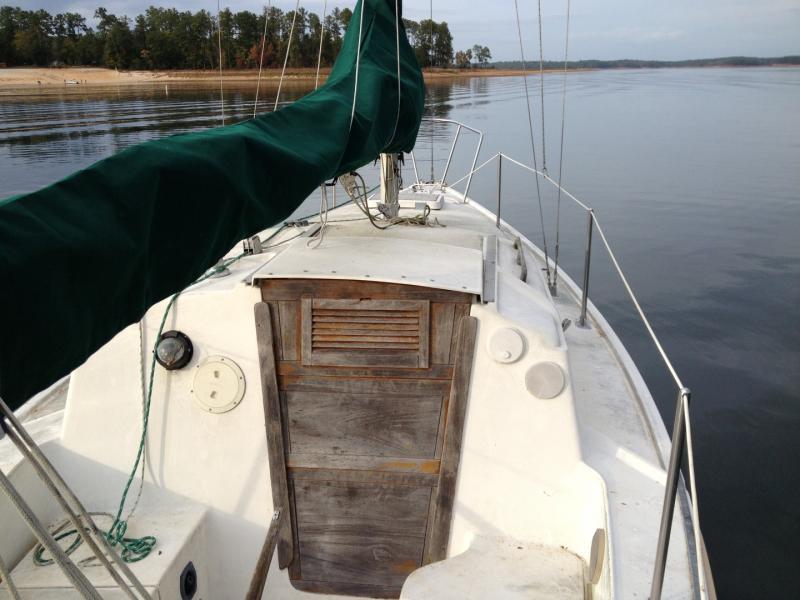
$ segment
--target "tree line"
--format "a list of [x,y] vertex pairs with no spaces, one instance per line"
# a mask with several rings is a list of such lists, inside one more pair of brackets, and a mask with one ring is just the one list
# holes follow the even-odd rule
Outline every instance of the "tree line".
[[[112,14],[102,7],[94,12],[95,28],[90,26],[81,14],[68,12],[52,15],[44,10],[25,10],[18,7],[0,6],[0,66],[102,66],[119,69],[211,69],[220,67],[220,47],[223,68],[258,68],[263,51],[263,66],[281,67],[289,44],[290,32],[295,21],[288,61],[290,67],[316,67],[321,45],[321,65],[330,67],[340,51],[345,31],[353,15],[352,10],[335,8],[323,17],[302,8],[285,12],[272,6],[259,15],[249,11],[234,12],[226,8],[217,15],[204,10],[193,12],[152,6],[133,19]],[[419,22],[403,19],[420,67],[450,67],[454,59],[452,36],[447,23],[424,20]],[[477,45],[468,51],[480,65],[491,57],[488,49]],[[261,46],[266,19],[266,37]],[[476,49],[486,50],[479,57]]]
[[[616,60],[586,60],[570,61],[566,64],[568,69],[618,69],[661,68],[748,66],[800,65],[800,55],[773,57],[769,58],[740,56],[667,61],[628,59]],[[523,64],[519,61],[504,61],[492,63],[492,66],[499,69],[521,69]],[[544,61],[542,66],[546,69],[564,69],[564,61]],[[526,64],[529,70],[538,70],[538,61]]]

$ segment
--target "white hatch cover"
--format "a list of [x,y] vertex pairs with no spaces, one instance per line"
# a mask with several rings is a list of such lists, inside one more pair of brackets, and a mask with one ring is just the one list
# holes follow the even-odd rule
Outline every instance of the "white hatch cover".
[[445,244],[385,237],[326,237],[318,248],[309,247],[309,238],[302,237],[292,243],[255,273],[252,279],[287,278],[348,279],[388,282],[481,294],[483,282],[483,258],[481,250]]
[[235,362],[228,358],[220,356],[211,356],[197,365],[191,391],[196,402],[205,410],[212,413],[225,413],[238,406],[244,396],[245,388],[245,380],[242,370]]

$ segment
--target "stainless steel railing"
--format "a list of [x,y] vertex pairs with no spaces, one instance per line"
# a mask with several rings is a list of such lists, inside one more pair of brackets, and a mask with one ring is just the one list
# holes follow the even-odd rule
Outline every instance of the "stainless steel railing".
[[[476,167],[477,154],[469,172],[460,179],[450,184],[442,184],[451,188],[466,179],[468,183],[463,195],[464,201],[468,201],[468,189],[474,174],[492,162],[497,160],[496,201],[496,225],[499,229],[502,224],[503,163],[507,161],[551,184],[587,214],[587,230],[581,291],[579,325],[587,326],[587,313],[592,251],[593,232],[596,231],[627,293],[677,388],[676,410],[671,441],[670,455],[666,466],[667,478],[651,587],[650,600],[660,600],[662,592],[675,505],[679,489],[681,461],[686,450],[689,491],[691,500],[690,519],[692,524],[696,569],[696,594],[702,600],[716,597],[700,528],[693,450],[693,443],[689,410],[691,392],[683,383],[662,345],[622,269],[594,210],[561,186],[545,172],[537,170],[502,153],[497,153]],[[452,154],[452,150],[448,159],[448,167]]]
[[[442,118],[423,118],[422,123],[429,123],[432,128],[435,123],[440,123],[450,126],[455,125],[456,129],[442,176],[438,183],[443,187],[447,185],[447,177],[455,150],[462,130],[466,129],[468,131],[478,135],[478,139],[472,161],[470,169],[466,176],[458,181],[467,180],[464,196],[467,197],[470,189],[472,178],[483,141],[483,132],[461,122],[450,119]],[[419,176],[415,155],[413,149],[410,154],[411,155],[413,168],[417,184],[422,183]],[[435,171],[431,162],[431,172]],[[436,183],[434,180],[429,183]]]

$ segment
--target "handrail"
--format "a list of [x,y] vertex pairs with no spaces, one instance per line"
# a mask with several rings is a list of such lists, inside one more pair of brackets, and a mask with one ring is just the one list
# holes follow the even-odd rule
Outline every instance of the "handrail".
[[715,595],[708,582],[714,580],[706,572],[707,563],[705,549],[701,536],[693,450],[693,442],[689,409],[691,392],[686,388],[662,345],[629,282],[593,209],[564,188],[545,172],[535,169],[501,152],[494,155],[476,167],[474,162],[469,173],[447,187],[452,187],[467,178],[471,181],[472,175],[493,161],[498,160],[497,228],[501,227],[501,217],[502,161],[506,160],[547,181],[588,214],[587,240],[582,291],[580,324],[585,326],[590,270],[592,231],[596,229],[619,277],[645,328],[678,389],[678,393],[669,460],[667,466],[667,476],[651,590],[650,600],[660,600],[661,596],[670,536],[684,447],[687,452],[688,477],[691,502],[690,519],[692,524],[697,576],[697,593],[702,600]]
[[[0,397],[0,430],[7,434],[10,440],[27,460],[50,493],[67,515],[74,528],[87,544],[96,559],[105,567],[119,588],[128,598],[136,599],[131,586],[139,593],[140,597],[149,600],[150,595],[126,563],[122,560],[105,535],[99,529],[80,501],[5,402]],[[97,591],[85,576],[72,562],[66,554],[60,558],[57,554],[54,557],[75,587],[85,597],[98,598]],[[25,513],[25,505],[11,497],[17,494],[16,490],[5,489],[6,493],[18,509],[29,527],[40,542],[52,553],[50,544],[56,544],[51,534],[40,523],[32,521]],[[38,529],[42,529],[46,535],[43,539]],[[114,564],[118,566],[122,574],[118,572]],[[123,573],[130,583],[124,581]]]
[[[462,122],[451,119],[435,117],[423,117],[421,122],[438,123],[445,123],[457,126],[456,132],[451,145],[443,174],[440,181],[440,189],[447,185],[446,178],[459,137],[461,130],[465,129],[478,135],[478,140],[470,169],[466,176],[458,180],[458,182],[468,179],[464,193],[464,197],[467,198],[471,184],[472,176],[476,171],[475,167],[482,145],[484,135],[482,131],[472,127]],[[410,153],[417,185],[421,183],[418,172],[413,148]],[[454,184],[447,186],[452,188]]]

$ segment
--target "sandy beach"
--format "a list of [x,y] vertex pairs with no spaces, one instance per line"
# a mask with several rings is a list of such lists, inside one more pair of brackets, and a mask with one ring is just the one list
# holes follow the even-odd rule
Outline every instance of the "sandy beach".
[[[111,69],[91,67],[45,68],[21,68],[0,68],[0,88],[24,88],[37,87],[46,88],[82,86],[139,85],[163,82],[215,83],[219,81],[219,72],[214,70],[198,71],[118,71]],[[467,77],[490,77],[520,75],[522,71],[516,70],[488,69],[437,69],[424,71],[425,80],[435,79]],[[233,83],[255,83],[258,79],[258,69],[223,71],[223,81]],[[297,81],[313,81],[317,72],[314,68],[287,69],[286,78]],[[281,74],[280,69],[264,69],[261,75],[262,81],[278,80]],[[327,76],[331,69],[323,69],[320,76]]]

